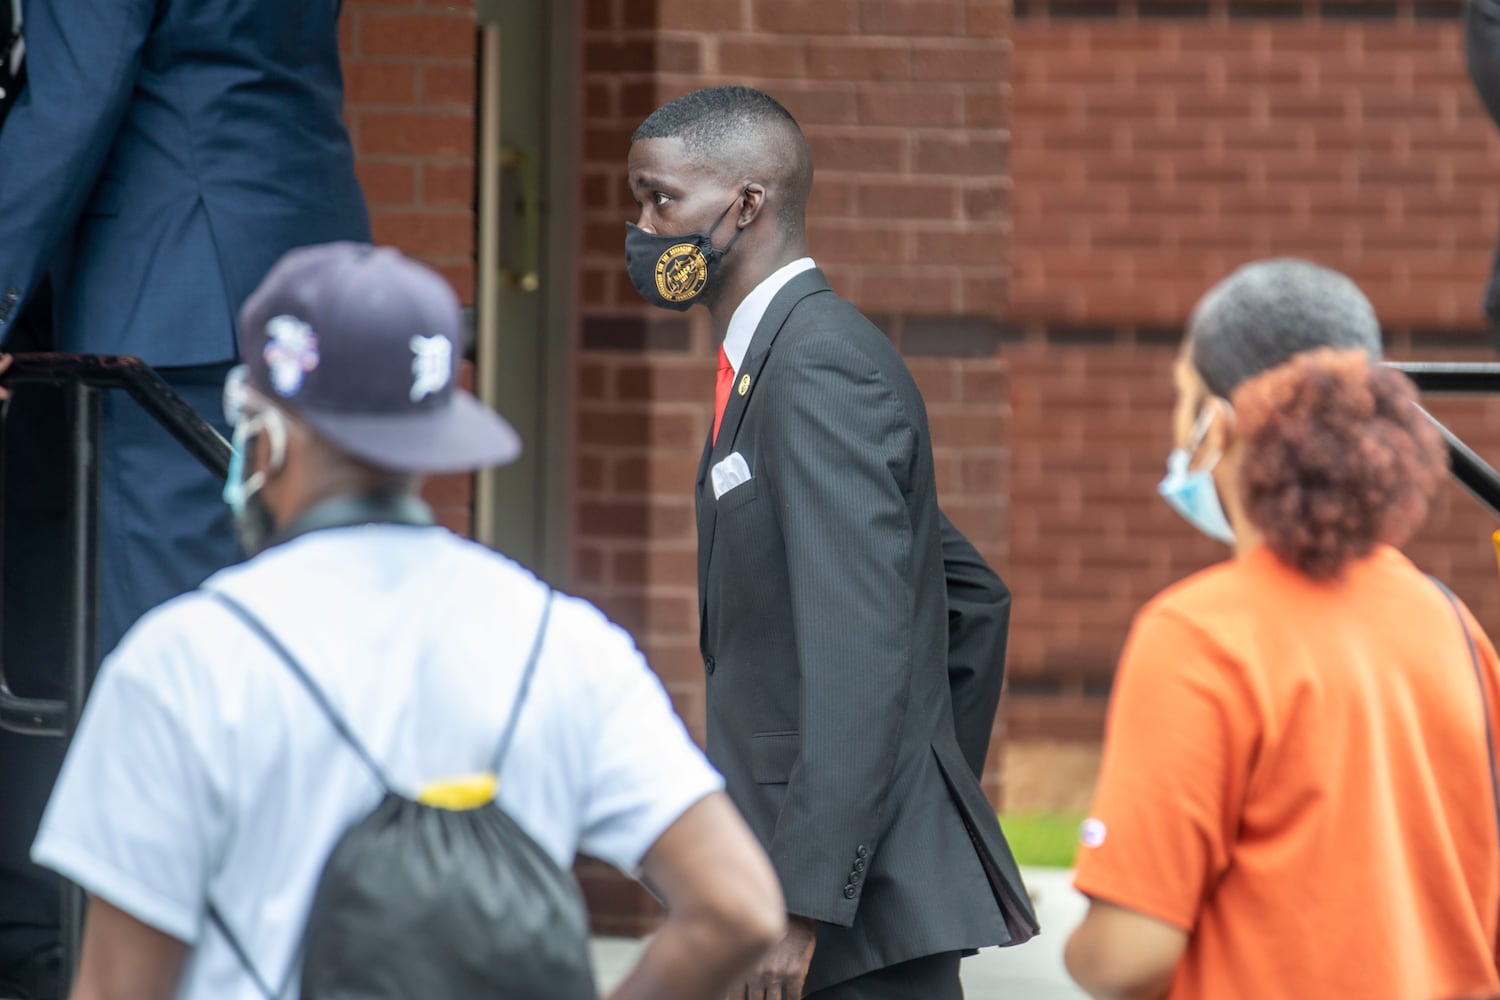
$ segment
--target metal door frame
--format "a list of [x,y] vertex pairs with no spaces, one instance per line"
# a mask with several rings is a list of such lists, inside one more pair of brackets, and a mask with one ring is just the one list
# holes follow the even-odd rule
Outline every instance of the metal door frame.
[[[572,534],[574,341],[576,326],[578,154],[581,113],[579,2],[570,0],[479,0],[475,10],[479,26],[476,167],[476,193],[475,386],[478,397],[503,414],[507,408],[500,389],[502,293],[508,282],[541,297],[541,356],[537,376],[539,430],[526,435],[525,448],[544,459],[535,466],[537,481],[528,496],[534,510],[513,515],[502,509],[499,470],[483,471],[475,477],[473,537],[495,548],[503,519],[509,516],[530,517],[536,535],[532,553],[511,552],[556,585],[566,584]],[[547,38],[542,63],[544,100],[541,148],[534,150],[506,150],[501,116],[502,58],[506,13],[518,3],[530,4],[532,14],[540,11]],[[502,260],[502,205],[517,196],[534,200],[535,231],[524,235],[535,242],[521,263]],[[519,177],[533,170],[534,190],[521,192],[507,190],[501,175],[509,165]]]

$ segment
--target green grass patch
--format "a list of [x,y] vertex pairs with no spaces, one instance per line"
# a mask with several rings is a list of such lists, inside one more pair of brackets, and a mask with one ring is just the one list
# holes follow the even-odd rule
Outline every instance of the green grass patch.
[[1077,847],[1079,827],[1085,817],[1081,814],[1046,813],[1042,814],[1002,814],[999,818],[1002,829],[1018,863],[1025,866],[1067,868],[1073,866]]

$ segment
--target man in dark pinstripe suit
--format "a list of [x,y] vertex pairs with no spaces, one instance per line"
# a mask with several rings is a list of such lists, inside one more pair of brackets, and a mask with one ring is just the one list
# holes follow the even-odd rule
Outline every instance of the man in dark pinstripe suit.
[[701,643],[707,677],[708,753],[778,869],[793,929],[738,993],[749,1000],[960,997],[958,958],[966,950],[1027,940],[1037,929],[1018,871],[957,737],[949,676],[943,533],[953,554],[968,548],[939,513],[925,406],[910,373],[886,337],[830,288],[807,254],[803,219],[813,171],[805,139],[786,109],[759,91],[735,87],[693,92],[657,110],[637,131],[630,155],[629,182],[641,216],[627,231],[627,266],[636,287],[653,303],[677,310],[704,303],[722,340],[715,431],[707,442],[697,482]]

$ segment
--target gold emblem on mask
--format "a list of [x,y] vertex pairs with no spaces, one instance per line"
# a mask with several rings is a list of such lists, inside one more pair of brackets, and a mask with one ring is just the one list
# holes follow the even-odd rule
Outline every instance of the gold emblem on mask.
[[665,301],[675,303],[689,301],[701,292],[707,280],[707,260],[698,246],[692,243],[682,243],[670,247],[659,257],[655,269],[655,278],[657,289]]

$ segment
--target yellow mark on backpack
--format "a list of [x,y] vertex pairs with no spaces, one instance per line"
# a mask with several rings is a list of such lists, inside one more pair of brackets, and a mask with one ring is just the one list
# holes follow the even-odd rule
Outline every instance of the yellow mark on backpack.
[[462,811],[476,809],[488,804],[494,800],[497,789],[497,775],[485,773],[445,779],[430,784],[421,790],[417,798],[422,804],[454,811]]

